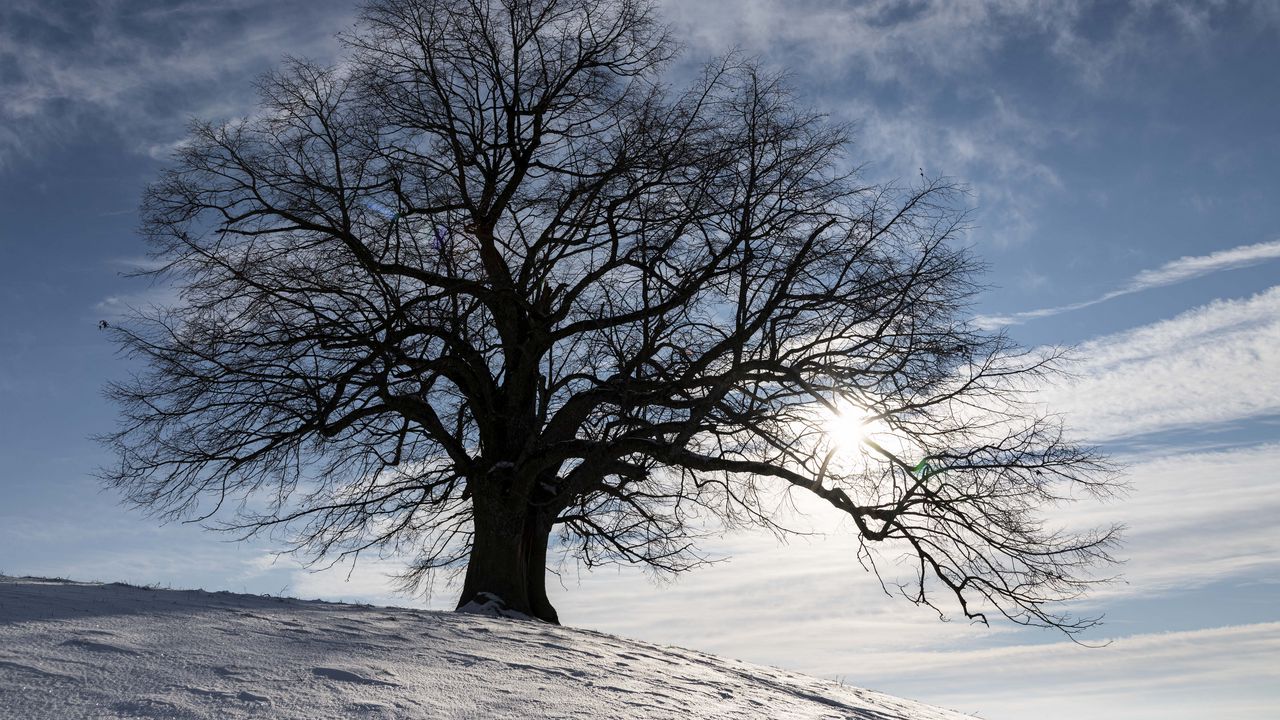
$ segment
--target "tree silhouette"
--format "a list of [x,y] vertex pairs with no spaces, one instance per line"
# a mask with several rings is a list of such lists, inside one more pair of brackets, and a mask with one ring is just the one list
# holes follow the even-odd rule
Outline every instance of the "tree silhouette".
[[[735,55],[716,61],[677,91],[661,81],[675,48],[649,0],[377,0],[365,11],[338,68],[293,60],[260,82],[261,105],[249,119],[194,124],[189,140],[144,200],[144,232],[181,300],[110,330],[146,370],[109,388],[124,418],[107,440],[120,457],[103,475],[132,501],[164,517],[210,521],[247,535],[279,529],[309,557],[341,558],[367,551],[413,555],[404,583],[414,588],[438,568],[466,568],[460,605],[487,598],[550,622],[558,618],[544,591],[549,543],[589,565],[624,561],[676,573],[702,563],[695,541],[727,524],[757,523],[785,532],[771,510],[781,493],[808,492],[852,519],[864,564],[877,546],[914,558],[911,579],[896,584],[916,604],[952,596],[971,619],[995,610],[1016,621],[1078,631],[1094,622],[1056,609],[1091,584],[1090,566],[1107,559],[1115,528],[1075,535],[1045,527],[1040,510],[1078,490],[1107,492],[1113,476],[1094,450],[1067,443],[1055,417],[1039,413],[1022,393],[1052,369],[1057,356],[1033,354],[971,324],[967,310],[979,265],[956,241],[966,227],[957,187],[936,178],[905,187],[866,184],[850,166],[848,130],[801,106],[780,78]],[[840,416],[864,428],[857,438],[838,437],[828,426]]]

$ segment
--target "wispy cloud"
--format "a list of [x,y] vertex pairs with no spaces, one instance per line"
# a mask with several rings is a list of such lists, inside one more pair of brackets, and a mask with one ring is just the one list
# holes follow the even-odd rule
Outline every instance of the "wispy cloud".
[[174,307],[179,304],[179,290],[171,285],[155,285],[138,291],[107,296],[94,304],[92,309],[99,318],[111,321],[119,321],[139,311],[146,312],[159,308]]
[[1112,299],[1160,287],[1168,286],[1221,271],[1242,268],[1280,258],[1280,239],[1217,251],[1206,255],[1182,257],[1164,264],[1157,268],[1144,270],[1135,275],[1121,287],[1091,299],[1059,306],[996,316],[980,316],[974,321],[984,327],[996,327],[1019,324],[1029,320],[1052,316],[1097,305]]
[[396,590],[396,581],[407,565],[408,558],[369,556],[362,555],[353,563],[350,559],[306,565],[294,555],[265,552],[254,562],[265,572],[270,571],[288,577],[287,594],[302,598],[408,607],[418,607],[440,610],[453,610],[462,587],[456,583],[440,582],[428,595],[407,595]]
[[1048,408],[1066,415],[1072,428],[1089,440],[1102,441],[1176,430],[1203,430],[1280,413],[1280,285],[1246,299],[1219,300],[1156,323],[1090,341],[1078,348],[1082,359],[1073,369],[1074,379],[1043,390],[1042,397]]
[[1037,27],[1070,26],[1079,13],[1077,1],[1048,4],[1006,0],[957,3],[927,1],[906,6],[891,0],[851,3],[834,0],[710,0],[694,3],[668,0],[665,4],[669,16],[691,44],[701,48],[735,46],[770,55],[783,54],[796,65],[816,65],[825,72],[853,70],[877,81],[906,80],[922,70],[952,75],[986,62],[989,53],[1007,41],[1009,27],[1032,20]]
[[[672,586],[652,587],[635,571],[599,572],[576,579],[556,599],[566,619],[599,629],[699,647],[714,652],[831,676],[846,675],[862,683],[880,682],[861,662],[871,652],[878,660],[902,652],[900,673],[884,681],[887,687],[938,702],[972,699],[962,688],[982,685],[991,673],[971,657],[949,656],[957,676],[948,691],[906,687],[912,668],[945,649],[1006,642],[1012,637],[1005,626],[988,630],[959,623],[939,624],[934,614],[886,597],[857,561],[853,533],[830,514],[811,507],[815,529],[830,534],[780,547],[767,534],[729,537],[716,549],[734,557],[729,563],[691,573]],[[1086,343],[1074,383],[1044,392],[1047,406],[1066,413],[1071,425],[1094,441],[1182,428],[1200,430],[1280,412],[1280,286],[1248,299],[1219,301],[1163,321]],[[1274,492],[1274,468],[1280,467],[1280,444],[1268,443],[1225,450],[1163,451],[1123,455],[1132,492],[1121,502],[1066,506],[1052,520],[1070,526],[1094,526],[1119,521],[1128,525],[1123,583],[1105,587],[1081,610],[1104,611],[1118,603],[1156,602],[1180,592],[1244,579],[1280,576],[1280,539],[1270,520],[1280,513],[1280,496]],[[1170,263],[1146,276],[1148,282],[1161,282],[1241,259],[1237,252],[1208,262],[1196,258]],[[1089,708],[1132,691],[1119,685],[1090,695]],[[1002,691],[996,704],[958,706],[966,710],[1015,707],[1016,693]],[[1139,664],[1152,656],[1134,651],[1125,662]],[[1043,688],[1040,679],[1027,678],[1025,687]],[[1206,675],[1198,680],[1202,691],[1212,685]],[[1180,670],[1166,668],[1166,677],[1179,677]],[[1021,708],[1045,708],[1027,699]]]
[[[873,181],[915,179],[919,167],[927,174],[960,178],[971,186],[978,241],[1000,250],[1033,242],[1042,234],[1039,222],[1052,198],[1079,189],[1069,167],[1059,163],[1063,151],[1073,154],[1114,135],[1114,126],[1093,103],[1057,104],[1057,96],[1104,95],[1113,98],[1167,91],[1153,87],[1142,71],[1188,59],[1193,65],[1203,49],[1239,42],[1224,30],[1237,17],[1261,33],[1280,23],[1280,14],[1271,0],[1236,0],[1208,3],[1191,0],[1140,0],[1100,4],[1086,0],[973,0],[968,2],[875,0],[854,3],[843,0],[663,0],[667,17],[695,57],[737,47],[793,72],[802,86],[817,90],[818,100],[835,116],[857,123],[856,157]],[[1050,98],[1026,91],[1028,87],[1063,87]],[[999,81],[1027,73],[1027,85]],[[1030,57],[1022,49],[1044,48]]]
[[[553,583],[552,598],[566,622],[611,633],[692,647],[722,655],[819,674],[849,673],[866,653],[934,649],[1005,637],[1012,631],[1008,626],[976,627],[964,622],[940,623],[937,613],[885,595],[876,581],[858,562],[856,535],[837,515],[812,505],[814,527],[825,534],[781,544],[766,532],[746,532],[733,535],[706,547],[714,553],[730,556],[727,561],[682,575],[672,583],[656,583],[635,568],[603,569],[579,575],[571,569],[563,576],[565,590]],[[891,562],[884,569],[890,578],[895,572]]]
[[981,241],[1000,248],[1021,244],[1035,235],[1037,211],[1045,197],[1062,189],[1062,180],[1052,166],[1040,156],[1046,148],[1078,131],[1049,119],[1028,117],[1025,110],[990,89],[971,101],[977,109],[977,119],[961,119],[930,112],[927,101],[912,102],[902,106],[881,104],[870,98],[855,96],[846,99],[831,113],[854,124],[857,160],[869,163],[863,171],[879,180],[910,181],[919,172],[962,179],[971,194],[982,224]]
[[1096,4],[1082,0],[976,0],[969,2],[872,0],[854,3],[837,0],[665,0],[664,9],[679,35],[698,56],[738,47],[794,72],[802,86],[823,89],[819,99],[840,97],[823,109],[857,124],[856,157],[873,180],[912,180],[920,167],[928,174],[961,178],[971,186],[981,241],[1002,250],[1035,239],[1045,200],[1065,189],[1046,149],[1067,144],[1076,147],[1106,133],[1092,113],[1067,114],[1045,102],[1034,102],[1019,86],[984,82],[1008,69],[1009,49],[1021,45],[1043,47],[1035,72],[1053,75],[1037,82],[1075,86],[1072,91],[1124,94],[1138,79],[1127,74],[1135,67],[1193,53],[1198,41],[1220,40],[1222,16],[1243,12],[1256,16],[1256,27],[1276,21],[1265,0],[1214,4],[1208,7],[1185,0],[1164,0],[1110,4],[1103,20]]
[[1123,501],[1064,509],[1060,519],[1073,524],[1093,526],[1118,521],[1128,526],[1124,551],[1127,562],[1123,570],[1126,582],[1107,587],[1094,594],[1090,602],[1101,609],[1123,598],[1148,598],[1246,578],[1280,578],[1280,532],[1276,532],[1273,518],[1280,514],[1280,494],[1275,491],[1275,468],[1280,466],[1280,444],[1270,443],[1227,450],[1170,454],[1163,457],[1121,457],[1129,462],[1128,477],[1132,490]]
[[[333,35],[344,28],[353,12],[349,3],[287,1],[267,4],[242,0],[213,4],[182,0],[164,5],[88,0],[54,3],[20,0],[0,6],[0,110],[0,171],[19,157],[31,157],[75,135],[103,132],[122,140],[139,153],[161,154],[181,137],[190,116],[233,116],[245,113],[253,101],[252,79],[288,53],[330,58],[336,47]],[[297,22],[305,14],[309,22]]]
[[1151,28],[1163,24],[1172,26],[1180,41],[1202,41],[1215,32],[1215,21],[1227,13],[1245,12],[1257,27],[1280,24],[1280,14],[1269,0],[1202,3],[1195,0],[1145,0],[1113,3],[1103,29],[1093,4],[1085,0],[976,0],[960,3],[938,0],[904,3],[894,0],[870,0],[853,4],[839,0],[703,0],[697,3],[665,0],[667,14],[691,43],[699,47],[745,46],[755,52],[781,53],[827,72],[858,72],[877,82],[901,81],[909,85],[917,84],[922,70],[950,77],[970,73],[992,61],[993,52],[1020,38],[1036,37],[1054,55],[1076,70],[1078,80],[1091,85],[1135,57],[1154,57],[1169,50],[1151,37]]
[[1087,648],[1061,643],[936,653],[876,653],[875,662],[856,667],[856,682],[993,718],[1035,717],[1044,720],[1076,720],[1083,717],[1119,717],[1136,719],[1265,717],[1280,699],[1280,623],[1272,622],[1177,632],[1144,634],[1119,638],[1106,648]]
[[1280,240],[1236,247],[1201,256],[1185,256],[1155,269],[1142,271],[1133,278],[1127,291],[1132,292],[1173,284],[1215,272],[1242,267],[1280,257]]
[[[886,596],[857,560],[855,534],[834,515],[811,505],[813,527],[826,534],[782,545],[764,532],[729,536],[711,549],[731,556],[731,561],[682,576],[675,584],[657,586],[633,569],[566,575],[567,590],[555,589],[554,599],[567,622],[616,633],[688,645],[720,654],[827,675],[851,673],[866,653],[933,653],[949,647],[976,647],[1020,637],[1008,626],[974,627],[962,622],[940,624],[935,613]],[[1083,612],[1104,612],[1123,602],[1141,602],[1223,582],[1280,576],[1280,534],[1270,531],[1272,518],[1280,513],[1280,495],[1274,492],[1273,469],[1280,465],[1280,445],[1274,443],[1223,451],[1180,453],[1157,459],[1128,456],[1131,493],[1121,501],[1064,506],[1051,520],[1057,524],[1089,527],[1117,521],[1127,524],[1125,582],[1104,587],[1078,608]],[[895,572],[890,559],[881,567],[891,576]]]

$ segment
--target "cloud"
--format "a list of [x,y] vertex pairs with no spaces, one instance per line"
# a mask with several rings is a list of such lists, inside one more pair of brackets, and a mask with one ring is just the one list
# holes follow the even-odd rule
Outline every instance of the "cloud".
[[[990,52],[1004,43],[1005,24],[998,16],[1017,2],[917,3],[907,6],[895,2],[875,1],[855,4],[816,0],[712,0],[697,3],[665,2],[666,13],[689,44],[701,48],[744,47],[751,51],[797,61],[787,64],[816,66],[823,71],[849,72],[850,67],[876,81],[909,80],[912,71],[923,69],[952,75],[983,61]],[[1070,15],[1067,4],[1046,7],[1044,15]]]
[[1203,717],[1226,718],[1266,717],[1280,700],[1280,623],[1272,622],[1177,632],[1144,634],[1119,638],[1106,648],[1088,648],[1062,643],[931,653],[876,653],[874,662],[851,669],[856,682],[994,719],[1032,717],[1042,720],[1076,720],[1083,717],[1122,717],[1136,720]]
[[[672,583],[655,583],[635,568],[601,569],[579,575],[570,567],[562,578],[565,588],[549,578],[549,593],[565,622],[610,633],[696,648],[723,656],[821,674],[851,673],[867,654],[971,645],[1007,637],[1014,631],[1007,626],[981,627],[962,622],[942,623],[935,612],[885,595],[874,577],[858,563],[856,535],[833,511],[823,512],[814,505],[811,525],[824,534],[780,544],[773,536],[759,531],[736,533],[706,546],[713,553],[730,559],[680,576]],[[890,562],[885,568],[891,578],[894,570]]]
[[170,285],[159,285],[135,292],[116,294],[105,297],[94,304],[93,311],[101,319],[112,321],[121,321],[139,311],[145,312],[179,305],[179,291]]
[[1062,190],[1063,182],[1054,168],[1040,158],[1043,150],[1078,131],[1051,119],[1034,119],[993,90],[984,90],[981,99],[973,99],[978,119],[962,119],[931,112],[926,101],[912,102],[902,105],[879,103],[875,98],[849,97],[831,109],[832,114],[855,125],[853,154],[859,162],[867,162],[864,173],[878,179],[898,182],[915,180],[917,172],[960,179],[971,193],[985,241],[999,248],[1016,245],[1034,236],[1037,215],[1045,195]]
[[1054,160],[1112,136],[1115,128],[1104,117],[1104,105],[1087,97],[1102,94],[1117,98],[1172,92],[1168,87],[1150,87],[1150,69],[1163,78],[1172,61],[1206,62],[1202,49],[1240,41],[1222,28],[1244,25],[1259,32],[1280,22],[1274,1],[1252,0],[1206,3],[1189,0],[1144,0],[1101,4],[1087,0],[973,0],[969,2],[877,0],[853,3],[842,0],[664,0],[664,13],[695,59],[736,47],[763,57],[768,64],[788,69],[824,110],[857,124],[855,155],[872,181],[915,179],[919,167],[928,175],[957,177],[970,184],[982,241],[1000,250],[1034,240],[1046,198],[1066,190]]
[[1128,289],[1129,292],[1136,292],[1150,288],[1169,285],[1223,270],[1244,267],[1268,260],[1280,258],[1280,240],[1277,240],[1218,251],[1204,256],[1185,256],[1155,269],[1142,271],[1133,278]]
[[665,10],[677,32],[700,56],[738,47],[792,71],[802,87],[821,89],[814,100],[828,113],[855,126],[854,159],[873,182],[915,180],[920,167],[926,175],[960,178],[967,183],[978,211],[973,220],[984,229],[984,241],[998,247],[1016,246],[1034,236],[1043,194],[1062,189],[1059,176],[1041,157],[1048,144],[1083,131],[1079,117],[1067,122],[1035,105],[1020,103],[988,80],[1003,48],[1014,38],[1049,35],[1077,24],[1080,11],[1076,2],[1044,4],[1022,0],[989,0],[961,3],[880,1],[851,3],[828,0],[710,0],[706,2],[665,2]]
[[[345,28],[353,11],[349,4],[332,1],[302,3],[295,0],[266,4],[242,0],[212,4],[187,0],[165,3],[150,1],[119,3],[106,0],[79,0],[56,3],[21,0],[0,6],[0,155],[0,171],[21,157],[35,157],[50,147],[79,136],[110,132],[140,154],[156,154],[180,139],[188,117],[223,117],[244,114],[254,101],[253,78],[276,63],[286,53],[330,59],[336,51],[335,33]],[[308,22],[296,22],[302,14]]]
[[1242,268],[1280,258],[1280,239],[1222,250],[1200,256],[1185,256],[1169,262],[1157,268],[1144,270],[1135,275],[1123,286],[1092,299],[1060,306],[1039,309],[998,316],[980,316],[974,320],[983,327],[995,327],[1019,324],[1023,322],[1090,307],[1118,297],[1175,284],[1221,271]]
[[218,542],[198,527],[179,524],[160,526],[135,514],[122,512],[98,497],[96,483],[80,477],[61,482],[68,488],[56,515],[46,512],[39,516],[0,511],[0,571],[13,575],[48,575],[85,581],[124,582],[141,585],[162,584],[169,587],[218,589],[245,592],[278,592],[286,581],[277,573],[267,573],[249,565],[258,550],[249,545]]
[[457,588],[448,587],[449,592],[435,592],[428,598],[414,597],[395,592],[393,588],[396,578],[405,569],[405,563],[392,558],[362,557],[353,565],[347,561],[332,564],[320,563],[312,567],[304,567],[295,557],[264,554],[258,562],[264,567],[287,572],[289,579],[287,594],[305,599],[316,598],[332,601],[352,602],[399,606],[424,607],[443,610],[455,608]]
[[[750,532],[728,536],[706,548],[731,560],[684,575],[671,584],[656,585],[635,569],[599,570],[586,574],[565,573],[563,589],[552,583],[552,599],[567,622],[608,632],[695,647],[709,652],[830,676],[846,674],[865,682],[858,674],[860,659],[868,655],[923,654],[1006,643],[1017,638],[1047,639],[1045,633],[1028,633],[997,622],[990,629],[961,622],[939,623],[936,613],[884,595],[876,581],[857,563],[855,533],[833,512],[801,499],[817,536],[780,544],[768,533]],[[1180,453],[1159,458],[1120,456],[1129,466],[1130,494],[1110,503],[1084,502],[1055,509],[1051,523],[1087,528],[1114,522],[1126,523],[1124,582],[1104,587],[1074,608],[1085,614],[1104,612],[1122,603],[1148,602],[1219,583],[1280,577],[1280,535],[1273,531],[1272,519],[1280,513],[1280,496],[1274,490],[1274,467],[1280,467],[1280,444],[1271,443],[1222,451]],[[893,575],[892,560],[887,558],[881,569]]]
[[[1249,421],[1280,412],[1280,285],[1248,298],[1216,301],[1156,323],[1089,341],[1078,349],[1083,360],[1071,368],[1076,378],[1043,390],[1040,397],[1047,407],[1066,416],[1070,427],[1090,441],[1115,440],[1175,430],[1202,431],[1229,423]],[[1200,263],[1170,264],[1202,267]],[[1177,271],[1155,277],[1173,277]]]
[[1280,578],[1280,533],[1275,531],[1274,518],[1280,514],[1280,494],[1275,491],[1275,468],[1280,467],[1280,444],[1269,443],[1227,450],[1170,454],[1163,456],[1121,456],[1129,465],[1126,476],[1132,491],[1121,500],[1104,504],[1078,505],[1063,509],[1057,519],[1080,527],[1120,522],[1128,526],[1123,554],[1128,560],[1122,569],[1126,582],[1102,588],[1087,602],[1101,610],[1123,598],[1149,598],[1246,578]]
[[[934,614],[885,595],[857,561],[854,536],[835,516],[808,505],[814,530],[827,534],[782,545],[764,533],[729,536],[708,549],[733,557],[729,562],[683,576],[673,585],[656,587],[632,570],[567,577],[568,591],[555,591],[553,599],[569,621],[611,632],[688,645],[724,655],[836,677],[970,710],[992,710],[985,717],[1018,717],[1017,708],[1043,710],[1043,687],[1053,687],[1052,679],[1026,677],[1024,682],[993,686],[1001,670],[976,663],[986,657],[1016,665],[1016,655],[945,655],[957,648],[979,648],[1024,637],[1003,624],[988,630],[958,622],[941,624]],[[1280,577],[1280,539],[1271,520],[1280,514],[1280,497],[1274,490],[1275,467],[1280,467],[1280,444],[1265,443],[1252,446],[1174,451],[1166,444],[1141,453],[1120,454],[1132,489],[1126,497],[1103,505],[1092,501],[1053,509],[1052,522],[1081,528],[1121,521],[1129,527],[1123,552],[1125,582],[1106,587],[1075,607],[1083,613],[1104,612],[1120,604],[1162,603],[1182,592],[1243,580]],[[1280,410],[1280,286],[1247,299],[1219,301],[1156,323],[1086,343],[1072,385],[1046,390],[1043,400],[1092,441],[1246,422]],[[934,688],[909,684],[938,652],[957,675]],[[1210,263],[1193,260],[1175,262],[1146,277],[1161,282],[1241,257],[1230,253]],[[1070,687],[1088,696],[1087,710],[1132,692],[1132,684],[1098,685],[1095,694],[1084,693],[1085,683]],[[1210,675],[1179,666],[1161,672],[1206,690],[1215,682]],[[1144,644],[1126,642],[1125,662],[1138,667],[1153,657]],[[1018,697],[1021,687],[1036,688],[1031,697]],[[1087,655],[1060,662],[1088,664]],[[989,688],[995,701],[978,704]],[[1182,641],[1150,640],[1174,648]],[[863,664],[868,655],[877,658],[873,668]],[[893,675],[878,675],[880,667],[891,667]],[[1212,445],[1213,439],[1198,438],[1197,445]],[[965,687],[984,688],[966,695]]]
[[[582,577],[566,576],[568,590],[554,590],[553,598],[566,622],[618,634],[681,645],[757,663],[780,666],[981,714],[984,718],[1185,717],[1232,717],[1277,701],[1275,656],[1280,648],[1280,623],[1168,633],[1127,634],[1105,649],[1094,650],[998,624],[989,629],[960,622],[939,623],[935,614],[883,594],[854,558],[854,538],[829,514],[813,514],[813,528],[830,534],[780,545],[770,536],[754,533],[727,537],[715,549],[731,553],[731,561],[685,575],[672,585],[655,586],[633,570],[599,571]],[[1280,512],[1280,496],[1274,492],[1274,468],[1280,466],[1280,443],[1220,451],[1182,453],[1161,458],[1128,456],[1132,493],[1120,502],[1065,507],[1053,520],[1078,526],[1123,520],[1129,525],[1124,584],[1111,585],[1078,608],[1085,611],[1127,610],[1139,630],[1163,621],[1146,622],[1143,608],[1159,608],[1180,592],[1220,583],[1280,577],[1280,539],[1271,520]],[[1230,617],[1204,616],[1201,623],[1230,622]]]
[[1074,71],[1079,82],[1093,86],[1136,58],[1159,58],[1190,40],[1203,43],[1220,30],[1215,27],[1228,14],[1242,14],[1257,28],[1280,24],[1280,11],[1268,0],[1205,3],[1194,0],[1144,0],[1113,4],[1105,19],[1088,0],[975,0],[961,3],[933,0],[905,3],[895,0],[871,0],[854,4],[837,0],[704,0],[695,3],[665,0],[666,14],[690,45],[702,48],[746,47],[749,51],[784,57],[794,66],[808,66],[824,74],[858,72],[874,82],[900,82],[909,86],[920,83],[922,71],[945,77],[967,76],[994,61],[994,54],[1008,43],[1033,38]]

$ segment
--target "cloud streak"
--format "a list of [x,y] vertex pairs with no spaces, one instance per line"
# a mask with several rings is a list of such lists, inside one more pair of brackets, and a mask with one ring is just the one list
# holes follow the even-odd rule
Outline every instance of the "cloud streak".
[[1093,340],[1079,347],[1081,361],[1072,368],[1074,379],[1042,390],[1039,397],[1051,411],[1064,413],[1070,426],[1086,439],[1095,442],[1131,438],[1174,430],[1200,431],[1280,413],[1280,312],[1280,285],[1248,298],[1216,301],[1156,323]]
[[1273,519],[1280,513],[1280,495],[1274,488],[1275,467],[1280,467],[1280,444],[1269,444],[1207,452],[1180,453],[1154,459],[1132,456],[1120,458],[1129,461],[1128,477],[1132,490],[1122,501],[1095,505],[1079,505],[1063,509],[1060,520],[1084,527],[1119,521],[1128,525],[1123,552],[1128,561],[1123,568],[1126,583],[1101,588],[1088,602],[1101,610],[1123,598],[1149,598],[1247,578],[1280,578],[1280,533],[1276,532]]
[[1135,275],[1121,287],[1089,300],[1053,307],[996,316],[980,316],[974,320],[983,327],[995,327],[1019,324],[1028,321],[1091,307],[1119,297],[1179,283],[1218,272],[1246,267],[1280,258],[1280,240],[1240,246],[1199,256],[1185,256],[1166,263],[1157,268],[1144,270]]
[[1280,653],[1280,623],[1271,622],[1178,632],[1143,634],[1119,638],[1106,648],[1087,648],[1060,643],[935,653],[877,653],[874,664],[860,669],[857,682],[991,718],[1035,717],[1041,720],[1075,720],[1082,717],[1122,717],[1136,720],[1205,717],[1264,717],[1280,700],[1280,666],[1273,661]]

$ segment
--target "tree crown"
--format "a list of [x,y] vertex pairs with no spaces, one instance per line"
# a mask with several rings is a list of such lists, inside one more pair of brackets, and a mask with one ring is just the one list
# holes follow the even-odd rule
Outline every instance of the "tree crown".
[[[440,567],[475,566],[482,535],[522,526],[533,540],[528,572],[542,574],[549,531],[586,564],[624,561],[677,572],[702,562],[695,541],[710,519],[780,527],[769,507],[777,489],[808,493],[853,519],[864,563],[881,542],[915,558],[915,574],[898,588],[913,602],[932,604],[939,589],[978,620],[993,609],[1018,622],[1078,630],[1093,624],[1054,609],[1092,584],[1087,568],[1108,558],[1116,528],[1075,535],[1045,527],[1039,512],[1079,489],[1103,493],[1114,486],[1107,464],[1094,450],[1069,443],[1057,418],[1041,413],[1024,393],[1055,366],[1056,354],[1030,353],[971,324],[967,307],[980,266],[958,241],[966,226],[957,186],[938,178],[907,187],[867,184],[849,166],[847,129],[803,108],[780,77],[737,55],[717,60],[679,91],[662,82],[674,45],[645,0],[379,0],[368,7],[339,68],[295,60],[262,79],[260,112],[228,123],[201,122],[144,202],[145,233],[182,300],[114,330],[126,349],[146,362],[146,372],[109,388],[125,419],[109,440],[121,459],[105,476],[136,503],[171,517],[207,519],[238,502],[225,526],[249,533],[287,527],[298,548],[322,557],[377,549],[415,554],[409,586]],[[862,437],[846,443],[829,429],[837,417],[854,418]]]

